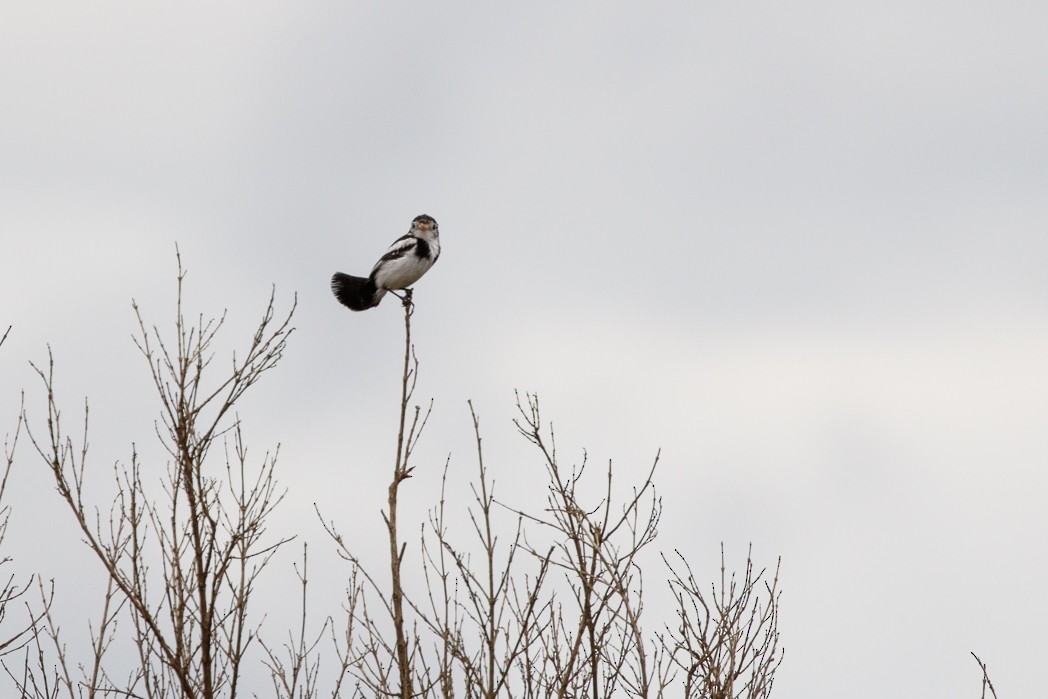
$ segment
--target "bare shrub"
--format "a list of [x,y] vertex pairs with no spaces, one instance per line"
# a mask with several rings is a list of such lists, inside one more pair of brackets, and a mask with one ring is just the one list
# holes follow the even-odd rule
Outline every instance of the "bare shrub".
[[[49,607],[52,596],[51,590],[41,590],[43,604],[41,609],[34,613],[30,612],[27,620],[17,624],[16,628],[12,629],[8,619],[9,606],[27,594],[32,587],[35,575],[24,582],[17,582],[14,574],[6,575],[0,572],[0,657],[20,650],[33,640],[35,628]],[[11,513],[11,509],[5,498],[18,441],[24,424],[21,409],[13,434],[6,434],[4,440],[2,472],[0,476],[0,552],[7,534]],[[4,552],[0,557],[0,568],[8,567],[13,560]],[[0,337],[0,348],[10,335],[10,325]],[[24,407],[24,396],[21,403]]]
[[403,569],[408,551],[397,531],[397,492],[415,469],[411,459],[430,410],[409,409],[419,368],[410,339],[412,307],[410,293],[405,299],[405,353],[397,449],[384,520],[389,537],[390,587],[364,565],[333,522],[320,517],[340,556],[351,564],[345,631],[336,641],[341,667],[355,678],[354,690],[367,696],[452,697],[663,697],[684,687],[686,697],[767,697],[782,656],[778,646],[778,567],[771,583],[754,573],[750,557],[742,580],[727,579],[722,556],[721,591],[710,596],[701,589],[682,554],[672,565],[667,561],[670,589],[677,604],[678,623],[661,634],[647,633],[644,621],[644,582],[640,557],[656,538],[662,507],[653,480],[659,457],[654,458],[643,479],[620,496],[611,463],[593,479],[584,453],[580,464],[566,468],[558,457],[552,428],[542,421],[537,396],[518,396],[517,431],[537,449],[546,475],[547,498],[541,511],[520,508],[494,496],[494,481],[485,463],[479,421],[470,403],[479,466],[468,511],[472,542],[453,538],[447,520],[447,463],[438,502],[431,511],[420,536],[423,589],[410,592],[404,589]]
[[[156,433],[170,460],[158,492],[144,474],[137,451],[133,447],[129,465],[114,467],[116,494],[107,509],[89,503],[84,488],[97,471],[89,462],[88,443],[89,411],[86,403],[79,441],[67,434],[56,396],[53,355],[44,368],[34,366],[46,392],[46,427],[28,431],[31,442],[53,476],[57,490],[74,517],[83,540],[98,561],[108,581],[99,622],[91,628],[90,661],[73,661],[60,638],[58,624],[45,612],[41,631],[58,660],[51,666],[39,638],[34,659],[27,656],[21,672],[6,668],[21,693],[29,697],[120,695],[124,696],[205,698],[237,696],[246,652],[257,636],[248,612],[256,580],[284,539],[269,540],[265,520],[284,496],[274,477],[276,454],[267,454],[259,464],[249,462],[238,421],[231,412],[239,399],[284,356],[294,305],[282,320],[276,317],[273,295],[248,345],[223,372],[212,367],[214,344],[225,318],[188,321],[181,306],[185,272],[178,257],[177,302],[174,338],[165,338],[156,326],[148,326],[135,303],[139,332],[134,341],[149,368],[161,411]],[[126,677],[112,677],[106,655],[115,639],[119,619],[128,624],[134,659]],[[212,452],[218,451],[225,465],[216,469]]]
[[[537,505],[521,505],[495,493],[495,479],[486,459],[478,415],[470,403],[477,469],[462,521],[448,515],[463,504],[449,499],[447,460],[439,497],[418,531],[418,549],[408,544],[400,495],[415,473],[416,450],[432,409],[413,403],[419,365],[411,340],[412,294],[403,297],[405,338],[396,449],[382,515],[389,577],[366,566],[332,522],[317,514],[336,551],[349,565],[344,621],[310,621],[308,547],[294,569],[300,594],[300,624],[279,644],[263,643],[252,603],[256,582],[274,554],[290,538],[267,535],[267,519],[284,495],[275,478],[276,454],[249,460],[234,406],[283,356],[295,307],[278,320],[273,295],[250,341],[223,371],[212,364],[224,317],[188,322],[182,309],[183,268],[179,257],[177,304],[172,338],[146,323],[137,305],[136,347],[146,361],[161,411],[156,433],[167,455],[166,475],[150,478],[135,447],[127,464],[113,467],[113,499],[101,508],[92,503],[97,470],[88,452],[88,405],[77,437],[68,434],[57,399],[53,356],[37,372],[46,394],[46,418],[33,423],[23,409],[14,438],[26,424],[28,436],[107,582],[85,653],[68,650],[43,585],[31,627],[17,637],[25,655],[20,665],[2,665],[21,696],[42,699],[112,696],[197,699],[235,698],[246,691],[242,682],[249,668],[264,668],[279,699],[358,697],[575,698],[688,696],[715,699],[766,698],[783,657],[778,645],[778,565],[770,581],[748,558],[742,575],[728,574],[722,547],[719,586],[702,586],[681,552],[658,568],[654,547],[663,508],[655,487],[658,452],[635,483],[619,483],[612,464],[596,469],[584,453],[574,464],[559,456],[553,431],[533,395],[517,396],[516,430],[534,447],[536,472],[544,474],[545,496]],[[666,625],[645,615],[653,560],[677,610],[674,623]],[[333,656],[334,683],[322,688],[321,667]],[[453,531],[452,520],[467,522],[464,533]],[[0,512],[0,542],[7,522],[5,509]],[[14,446],[5,451],[9,471]]]
[[734,571],[728,576],[722,544],[720,580],[707,591],[696,579],[687,561],[677,550],[675,560],[664,559],[671,573],[669,584],[676,603],[678,619],[676,625],[668,628],[663,643],[673,663],[682,671],[684,696],[714,699],[763,699],[770,696],[775,673],[784,657],[778,646],[779,563],[770,581],[764,579],[766,570],[754,573],[752,555],[748,554],[742,578],[738,580]]

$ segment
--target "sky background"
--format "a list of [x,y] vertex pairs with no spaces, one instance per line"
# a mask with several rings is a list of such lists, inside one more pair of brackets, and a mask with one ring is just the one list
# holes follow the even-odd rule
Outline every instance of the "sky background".
[[[541,462],[513,429],[514,390],[538,392],[565,461],[614,462],[620,480],[641,478],[661,447],[657,483],[665,508],[658,547],[686,553],[700,578],[714,579],[721,541],[733,566],[742,566],[748,542],[759,567],[781,558],[783,663],[774,697],[977,697],[980,677],[970,650],[988,663],[1000,697],[1043,696],[1048,614],[1048,315],[1048,5],[1042,2],[886,2],[489,3],[229,3],[167,7],[121,3],[5,2],[0,8],[0,328],[14,326],[0,353],[0,434],[13,431],[23,388],[30,419],[41,425],[42,394],[29,366],[54,350],[59,397],[71,427],[86,395],[91,403],[91,469],[102,483],[135,442],[159,474],[164,462],[152,432],[158,411],[147,369],[132,343],[134,297],[148,321],[171,328],[177,242],[187,270],[185,306],[191,315],[229,313],[220,359],[246,342],[275,284],[278,309],[299,297],[294,332],[283,363],[246,397],[240,411],[253,454],[280,446],[278,476],[289,492],[270,529],[309,541],[316,613],[333,615],[348,573],[319,528],[313,503],[381,566],[380,514],[394,448],[403,318],[395,301],[352,315],[329,295],[331,272],[364,273],[419,212],[439,220],[444,254],[416,289],[415,337],[421,368],[417,397],[435,402],[400,517],[421,522],[449,454],[455,495],[464,507],[475,462],[467,398],[480,414],[488,465],[502,494],[541,508]],[[28,442],[22,442],[10,490],[9,571],[53,577],[71,630],[99,605],[85,600],[98,574]],[[292,594],[294,545],[277,558],[262,593],[277,601]],[[651,601],[649,626],[659,628],[661,608]],[[267,622],[279,636],[281,603]]]

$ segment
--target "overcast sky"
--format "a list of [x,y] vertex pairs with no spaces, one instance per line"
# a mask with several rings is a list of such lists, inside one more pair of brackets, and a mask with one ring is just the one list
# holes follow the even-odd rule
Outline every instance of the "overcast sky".
[[[621,479],[640,477],[661,447],[657,481],[666,509],[658,545],[683,550],[712,581],[720,541],[738,566],[750,541],[759,566],[782,556],[782,642],[787,651],[775,688],[776,698],[977,697],[980,677],[969,650],[988,661],[1000,697],[1043,696],[1048,574],[1048,6],[1044,2],[889,0],[880,2],[492,3],[213,3],[166,8],[130,3],[4,2],[0,11],[0,330],[14,326],[0,353],[0,434],[13,430],[22,388],[31,414],[40,417],[41,393],[28,365],[54,349],[60,400],[71,416],[91,400],[93,466],[101,479],[138,444],[150,444],[156,411],[146,367],[131,342],[134,297],[151,323],[171,325],[177,242],[188,270],[186,304],[191,314],[229,312],[228,347],[243,345],[275,284],[278,308],[300,303],[286,360],[248,396],[240,411],[255,454],[282,445],[278,474],[290,492],[272,527],[311,542],[318,614],[334,613],[347,570],[331,553],[312,511],[314,501],[379,562],[382,544],[374,542],[393,445],[403,320],[394,298],[361,315],[338,306],[327,289],[332,271],[363,274],[419,212],[439,220],[444,255],[416,288],[415,336],[422,365],[417,397],[436,401],[402,518],[421,522],[449,453],[463,504],[474,465],[466,399],[473,399],[482,421],[489,468],[506,491],[541,474],[541,465],[512,428],[514,389],[539,393],[565,459],[614,460]],[[7,543],[19,571],[55,576],[64,605],[96,570],[28,445],[21,444],[9,502],[14,511]],[[275,594],[288,594],[291,550],[271,570]]]

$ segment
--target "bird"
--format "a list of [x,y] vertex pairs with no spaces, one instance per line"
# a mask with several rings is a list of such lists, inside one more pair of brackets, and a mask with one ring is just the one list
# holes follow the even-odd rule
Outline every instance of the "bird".
[[396,240],[376,263],[369,276],[365,278],[336,272],[331,279],[331,289],[338,301],[353,311],[362,311],[377,306],[386,293],[407,289],[425,274],[438,259],[441,251],[438,224],[431,216],[423,214],[413,219],[409,232]]

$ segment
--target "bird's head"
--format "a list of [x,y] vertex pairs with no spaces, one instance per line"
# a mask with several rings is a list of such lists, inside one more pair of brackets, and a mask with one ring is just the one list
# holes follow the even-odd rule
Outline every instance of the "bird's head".
[[437,238],[439,234],[438,223],[430,216],[424,214],[418,216],[413,219],[411,229],[412,234],[422,237]]

